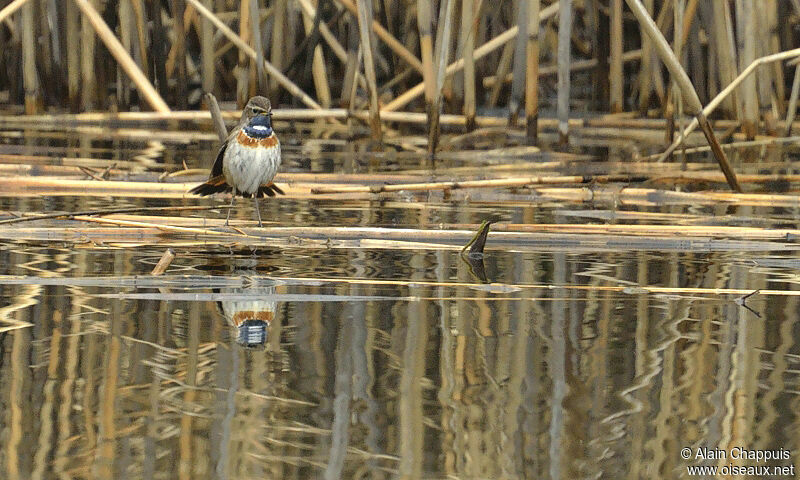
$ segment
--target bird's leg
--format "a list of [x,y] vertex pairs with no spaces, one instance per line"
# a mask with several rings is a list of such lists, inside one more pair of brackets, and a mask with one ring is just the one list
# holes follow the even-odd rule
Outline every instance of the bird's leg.
[[263,227],[260,213],[259,202],[259,198],[257,197],[257,193],[253,195],[254,205],[255,210],[257,214],[258,221],[258,225],[259,227]]
[[236,192],[236,188],[233,188],[232,193],[232,197],[230,206],[227,213],[226,219],[225,226],[229,226],[229,220],[230,214],[234,204]]

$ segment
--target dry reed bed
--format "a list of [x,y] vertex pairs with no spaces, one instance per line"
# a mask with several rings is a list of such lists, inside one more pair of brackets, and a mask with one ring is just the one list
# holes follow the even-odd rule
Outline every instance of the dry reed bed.
[[[749,2],[656,2],[652,0],[614,0],[607,8],[599,2],[530,0],[513,2],[400,0],[396,2],[338,0],[316,4],[307,0],[281,0],[263,9],[258,1],[172,0],[164,3],[126,0],[104,4],[88,0],[57,2],[14,0],[0,11],[0,19],[14,22],[3,47],[11,53],[3,66],[10,104],[24,105],[26,114],[42,113],[45,105],[77,111],[147,109],[175,119],[188,116],[170,111],[200,104],[200,92],[210,92],[242,106],[249,96],[266,93],[281,107],[302,104],[327,122],[355,119],[369,127],[373,140],[383,139],[386,121],[412,121],[428,128],[428,152],[437,150],[440,126],[454,120],[441,113],[458,113],[457,123],[470,130],[482,123],[477,111],[505,104],[510,124],[523,126],[527,140],[536,143],[543,123],[539,117],[540,103],[553,103],[539,95],[540,82],[556,87],[556,128],[562,141],[567,141],[574,128],[570,108],[578,100],[594,111],[648,113],[666,119],[669,138],[685,113],[696,118],[675,140],[673,148],[698,124],[704,132],[731,188],[738,190],[737,179],[706,120],[715,111],[740,123],[743,133],[750,139],[760,131],[789,135],[800,88],[800,68],[795,68],[795,82],[782,62],[800,56],[800,49],[791,50],[798,3],[769,1],[755,9]],[[578,93],[574,85],[594,86],[592,94]],[[516,122],[524,104],[524,122]],[[666,70],[675,88],[664,81]]]

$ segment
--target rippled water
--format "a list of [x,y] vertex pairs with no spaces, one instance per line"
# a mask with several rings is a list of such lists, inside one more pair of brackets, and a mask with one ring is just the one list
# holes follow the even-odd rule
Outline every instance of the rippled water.
[[[0,437],[2,478],[679,478],[689,465],[793,465],[800,456],[797,439],[800,380],[798,257],[793,242],[614,237],[601,243],[586,236],[555,235],[520,245],[488,245],[483,264],[467,264],[457,250],[410,244],[403,248],[308,245],[291,241],[257,246],[215,244],[172,246],[178,255],[162,278],[148,275],[165,248],[150,243],[128,248],[91,242],[23,241],[6,234],[0,248]],[[475,224],[492,212],[508,223],[637,223],[611,218],[620,211],[614,205],[503,200],[400,195],[389,201],[283,199],[264,208],[265,219],[280,225],[325,225],[433,228],[439,224]],[[651,213],[697,215],[693,224],[744,224],[797,227],[797,210],[759,207],[696,207],[687,205],[645,209]],[[342,141],[312,152],[287,136],[288,171],[375,171],[380,158],[348,156]],[[71,210],[129,205],[170,205],[156,198],[0,197],[0,210]],[[125,161],[147,149],[145,141],[84,141],[83,149],[64,144],[54,150],[14,141],[3,147],[15,154],[69,155]],[[163,169],[186,162],[197,168],[211,163],[213,140],[199,140],[192,144],[162,145],[150,159]],[[762,463],[730,459],[732,448],[790,450],[789,459]],[[425,161],[413,157],[388,160],[394,172],[422,168]],[[730,458],[704,460],[693,457],[700,447],[724,450]],[[235,215],[250,219],[253,207],[244,201]],[[683,447],[692,448],[692,459],[681,459]],[[143,159],[131,171],[147,171]]]

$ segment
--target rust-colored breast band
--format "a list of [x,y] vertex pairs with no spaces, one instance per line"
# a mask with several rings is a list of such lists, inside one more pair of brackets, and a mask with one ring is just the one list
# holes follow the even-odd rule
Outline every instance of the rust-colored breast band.
[[241,311],[234,314],[232,319],[235,326],[237,326],[247,320],[259,320],[268,323],[272,322],[273,316],[273,312],[269,311]]
[[259,140],[259,145],[262,147],[271,148],[269,147],[274,147],[278,145],[278,140],[274,133],[269,136]]
[[251,148],[254,148],[258,146],[258,139],[250,137],[242,130],[237,136],[237,140],[240,145]]
[[269,136],[262,139],[253,138],[253,137],[248,136],[242,129],[237,136],[237,140],[240,145],[250,148],[265,147],[273,147],[278,145],[278,139],[274,133]]

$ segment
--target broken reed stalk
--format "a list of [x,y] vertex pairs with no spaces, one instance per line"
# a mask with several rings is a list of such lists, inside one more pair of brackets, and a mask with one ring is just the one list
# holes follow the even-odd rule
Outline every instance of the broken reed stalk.
[[155,266],[151,272],[151,275],[158,276],[163,275],[176,256],[172,248],[168,248],[164,253],[159,261]]
[[219,138],[222,143],[228,138],[228,131],[226,126],[218,103],[216,98],[212,93],[208,92],[204,96],[207,105],[212,118],[212,122]]
[[146,101],[150,104],[153,109],[159,112],[170,112],[170,109],[124,48],[97,11],[87,0],[73,0],[79,7],[98,35],[105,44],[109,51],[126,73],[136,85],[141,95],[145,97]]
[[372,18],[372,9],[370,0],[358,0],[358,25],[363,53],[363,64],[369,92],[370,128],[372,139],[379,142],[382,140],[382,135],[380,113],[378,102],[377,80],[376,76],[371,35],[371,29],[368,27],[373,23]]
[[[771,62],[784,60],[796,57],[800,57],[800,48],[798,48],[765,56],[757,59],[753,62],[745,69],[727,86],[714,97],[702,111],[704,118],[712,113],[728,95],[730,95],[736,88],[740,84],[760,66]],[[695,118],[659,158],[659,162],[665,160],[694,130],[698,126],[699,122],[698,118]]]
[[741,189],[737,181],[735,173],[722,150],[704,113],[702,105],[696,92],[688,76],[655,23],[639,0],[625,0],[629,7],[633,12],[643,30],[650,38],[656,51],[673,78],[677,82],[690,113],[694,114],[705,135],[724,174],[732,190],[740,193]]

